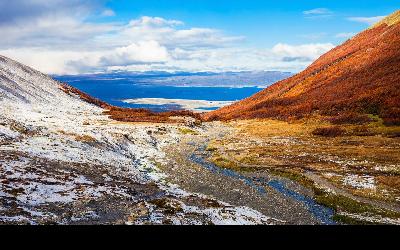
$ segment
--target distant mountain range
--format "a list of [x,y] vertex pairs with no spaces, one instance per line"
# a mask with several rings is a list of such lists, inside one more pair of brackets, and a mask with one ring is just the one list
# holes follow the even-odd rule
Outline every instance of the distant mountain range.
[[98,74],[94,74],[70,76],[53,76],[60,81],[68,82],[80,80],[97,80],[101,81],[124,80],[131,81],[138,84],[154,84],[168,86],[189,86],[196,87],[200,86],[205,87],[250,87],[248,86],[266,87],[276,82],[294,75],[290,72],[268,71],[255,71],[233,72],[225,72],[221,73],[211,72],[198,72],[194,73],[190,72],[176,72],[174,73],[153,71],[147,72],[121,72]]
[[284,119],[291,118],[299,118],[313,114],[335,116],[348,112],[365,113],[379,115],[389,125],[400,124],[400,11],[397,11],[372,27],[364,31],[322,56],[304,71],[289,78],[273,85],[249,98],[205,115],[205,120],[221,120],[256,118],[265,118],[270,117]]

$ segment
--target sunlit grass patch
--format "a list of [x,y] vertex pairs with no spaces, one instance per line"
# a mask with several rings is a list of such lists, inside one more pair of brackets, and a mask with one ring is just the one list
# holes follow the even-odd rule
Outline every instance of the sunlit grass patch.
[[199,133],[198,132],[188,128],[180,128],[178,129],[181,134],[188,135],[199,135]]
[[354,224],[370,224],[366,221],[357,220],[348,216],[342,215],[339,213],[344,213],[359,214],[367,216],[378,216],[396,219],[400,218],[400,213],[384,209],[377,208],[367,204],[360,202],[354,200],[344,196],[335,194],[321,190],[321,189],[317,190],[315,198],[318,203],[331,208],[334,209],[337,214],[334,217],[335,220],[345,223]]
[[76,137],[75,135],[75,140],[80,142],[87,143],[92,143],[97,141],[94,137],[87,135],[77,135]]
[[331,137],[337,137],[342,136],[344,135],[346,131],[343,129],[337,126],[333,126],[335,127],[328,127],[316,128],[316,129],[312,131],[312,134],[316,136]]
[[213,152],[218,150],[218,148],[214,146],[210,145],[208,145],[206,149],[206,151]]
[[278,169],[272,169],[270,172],[275,175],[278,176],[279,176],[295,181],[301,184],[306,187],[313,189],[315,186],[315,182],[303,175],[299,169],[295,169],[285,170],[277,168]]
[[[374,206],[378,202],[384,202],[396,204],[400,201],[400,188],[398,184],[400,153],[399,141],[395,136],[400,127],[389,127],[384,125],[381,118],[374,116],[368,116],[368,122],[364,123],[358,122],[341,124],[334,126],[327,121],[325,117],[317,116],[294,121],[279,121],[267,119],[236,121],[229,123],[235,129],[234,133],[228,135],[220,140],[213,141],[209,146],[213,161],[217,166],[243,172],[267,171],[271,174],[292,180],[314,191],[316,197],[322,205],[326,205],[337,211],[335,218],[340,222],[352,224],[366,224],[371,222],[380,223],[380,218],[389,223],[385,218],[397,219],[397,214]],[[332,128],[340,129],[340,136],[319,136],[312,133],[318,128]],[[346,195],[342,197],[332,193],[328,193],[322,190],[328,190],[331,184]],[[360,197],[369,201],[365,204],[351,199],[351,197]],[[306,172],[310,172],[322,179],[309,179]],[[362,180],[353,180],[348,176],[360,176]],[[394,135],[391,139],[389,135]]]
[[361,114],[349,112],[347,113],[343,113],[337,116],[330,118],[327,119],[329,122],[335,125],[350,124],[355,124],[362,125],[373,121],[373,118],[370,117],[364,114]]
[[236,163],[224,157],[220,156],[215,156],[211,158],[211,161],[217,166],[223,168],[237,170],[235,169],[239,169],[239,165]]

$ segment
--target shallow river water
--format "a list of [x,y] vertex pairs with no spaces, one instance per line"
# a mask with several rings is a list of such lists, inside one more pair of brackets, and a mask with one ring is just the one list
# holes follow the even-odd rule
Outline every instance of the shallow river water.
[[334,215],[334,211],[331,209],[321,205],[315,202],[312,198],[299,193],[291,189],[283,182],[277,179],[269,180],[264,179],[266,178],[253,177],[253,178],[245,176],[235,171],[228,169],[221,168],[210,162],[207,159],[208,154],[206,153],[205,148],[201,148],[189,157],[191,161],[216,174],[220,174],[243,182],[247,185],[256,190],[259,194],[264,195],[268,195],[265,187],[269,187],[288,198],[296,201],[304,205],[311,214],[319,221],[323,224],[328,225],[333,225],[337,223],[332,219]]

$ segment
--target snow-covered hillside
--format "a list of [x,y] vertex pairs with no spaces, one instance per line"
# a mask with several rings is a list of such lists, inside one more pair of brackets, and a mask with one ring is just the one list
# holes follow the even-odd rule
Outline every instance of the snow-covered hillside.
[[59,223],[66,224],[97,224],[101,223],[136,224],[157,223],[192,224],[223,223],[244,224],[275,223],[275,221],[253,210],[243,207],[233,207],[204,196],[187,193],[166,181],[165,176],[156,168],[157,162],[165,162],[165,155],[162,150],[163,146],[178,141],[180,135],[175,125],[131,124],[114,122],[104,115],[102,109],[63,92],[58,82],[41,73],[7,58],[0,56],[0,223],[33,224]]

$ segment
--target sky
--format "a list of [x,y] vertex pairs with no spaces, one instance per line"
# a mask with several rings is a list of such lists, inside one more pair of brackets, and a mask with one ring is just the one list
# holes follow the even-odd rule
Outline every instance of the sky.
[[219,72],[228,71],[273,70],[297,72],[303,69],[320,56],[394,11],[400,9],[400,0],[348,0],[344,1],[332,0],[282,0],[278,1],[256,0],[107,0],[0,0],[0,54],[10,57],[48,74],[79,74],[118,71],[212,71]]

